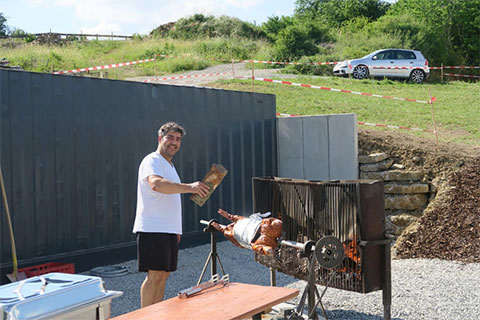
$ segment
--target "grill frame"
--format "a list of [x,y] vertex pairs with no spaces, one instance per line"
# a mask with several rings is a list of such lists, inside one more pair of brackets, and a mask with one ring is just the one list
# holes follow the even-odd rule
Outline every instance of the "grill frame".
[[[384,190],[382,181],[374,180],[314,181],[273,177],[254,177],[252,181],[253,205],[255,212],[263,212],[270,211],[274,217],[282,219],[284,226],[284,239],[293,241],[304,242],[308,240],[317,241],[323,236],[332,235],[337,237],[342,243],[348,239],[346,229],[353,228],[353,238],[360,260],[360,266],[347,265],[345,271],[335,271],[335,275],[330,287],[362,293],[367,293],[379,290],[384,290],[384,300],[388,303],[390,292],[390,249],[389,242],[385,237]],[[279,271],[304,280],[308,280],[308,269],[303,267],[307,261],[297,258],[295,248],[277,248],[273,257],[266,257],[255,254],[255,260],[260,263]],[[324,269],[317,265],[315,269],[316,284],[324,284],[331,270]],[[340,207],[342,212],[336,214],[332,212]]]

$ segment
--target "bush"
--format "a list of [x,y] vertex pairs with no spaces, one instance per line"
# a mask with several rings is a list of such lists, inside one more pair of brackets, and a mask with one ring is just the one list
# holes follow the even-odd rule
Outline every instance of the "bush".
[[211,38],[238,38],[257,39],[266,38],[264,31],[259,27],[241,20],[233,17],[223,16],[216,18],[212,16],[205,16],[201,14],[197,14],[186,18],[179,19],[172,30],[168,34],[173,38],[187,40]]
[[214,40],[202,41],[195,45],[195,50],[198,54],[202,56],[223,59],[247,59],[252,57],[258,50],[258,46],[257,42],[248,40],[234,39],[216,39]]
[[286,17],[282,16],[280,19],[278,16],[271,16],[273,17],[269,17],[267,21],[263,23],[261,27],[262,29],[265,33],[269,41],[274,42],[275,42],[276,39],[278,34],[284,29],[294,24],[296,20],[292,17]]
[[325,65],[313,64],[311,63],[324,62],[330,62],[339,61],[338,57],[333,54],[321,54],[313,56],[307,57],[302,57],[298,62],[302,64],[294,65],[289,65],[285,71],[289,73],[298,74],[308,75],[325,76],[330,76],[333,74],[332,70],[335,65]]
[[390,35],[399,41],[398,47],[403,48],[417,50],[421,51],[431,64],[438,64],[451,60],[450,55],[456,53],[447,51],[443,38],[438,34],[434,33],[431,29],[427,27],[425,21],[419,19],[407,14],[400,15],[387,15],[372,23],[366,29],[367,33],[379,35]]
[[278,61],[293,61],[305,56],[311,56],[316,54],[320,51],[318,44],[325,42],[329,40],[327,29],[314,22],[307,22],[307,23],[291,25],[280,31],[274,46],[274,59]]
[[[378,34],[372,33],[365,29],[359,32],[354,32],[344,31],[343,29],[339,29],[337,35],[337,41],[335,45],[335,52],[339,59],[339,60],[354,59],[362,57],[376,50],[386,48],[398,48],[402,47],[402,40],[395,35],[383,34]],[[409,43],[405,45],[408,47]]]

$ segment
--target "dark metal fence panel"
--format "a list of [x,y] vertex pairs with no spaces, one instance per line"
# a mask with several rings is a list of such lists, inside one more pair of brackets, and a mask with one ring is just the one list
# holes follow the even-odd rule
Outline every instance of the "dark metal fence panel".
[[[135,238],[131,231],[135,215],[137,175],[138,166],[143,157],[157,148],[157,130],[162,123],[175,120],[186,128],[187,134],[174,161],[182,181],[190,182],[202,179],[213,163],[221,163],[230,172],[203,208],[195,205],[187,194],[182,197],[184,217],[184,232],[187,236],[201,231],[200,219],[220,218],[216,212],[219,207],[240,214],[250,214],[252,210],[252,177],[276,175],[275,97],[271,95],[194,87],[175,86],[34,73],[6,70],[0,70],[1,130],[1,163],[14,227],[18,258],[21,265],[80,252],[89,252],[133,242]],[[1,240],[1,270],[11,265],[11,251],[4,209],[2,205],[0,222]]]

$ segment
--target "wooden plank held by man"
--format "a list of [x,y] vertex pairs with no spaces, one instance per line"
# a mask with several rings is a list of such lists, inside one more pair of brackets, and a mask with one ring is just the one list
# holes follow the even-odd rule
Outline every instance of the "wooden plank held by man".
[[202,182],[208,186],[210,190],[206,196],[202,197],[198,194],[194,194],[191,196],[191,200],[201,207],[204,205],[214,191],[222,181],[228,172],[226,168],[219,164],[213,163],[209,171],[205,176]]

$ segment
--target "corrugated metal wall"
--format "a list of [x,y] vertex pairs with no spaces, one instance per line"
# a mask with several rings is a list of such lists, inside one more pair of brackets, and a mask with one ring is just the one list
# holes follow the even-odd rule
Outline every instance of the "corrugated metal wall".
[[[46,259],[82,251],[93,251],[132,242],[135,238],[131,231],[135,214],[137,174],[138,165],[143,157],[157,147],[157,129],[165,121],[176,121],[186,128],[187,134],[174,161],[182,181],[190,182],[202,179],[212,163],[222,163],[230,172],[205,206],[200,208],[191,201],[188,195],[183,196],[184,220],[184,234],[193,234],[203,229],[198,220],[217,218],[216,210],[220,207],[236,213],[247,214],[252,213],[252,177],[276,175],[276,161],[275,96],[271,95],[194,87],[174,86],[45,74],[16,71],[0,70],[1,130],[1,162],[14,228],[19,264],[27,265],[41,257]],[[5,211],[2,205],[0,224],[1,236],[1,262],[2,270],[11,265],[11,253]]]

